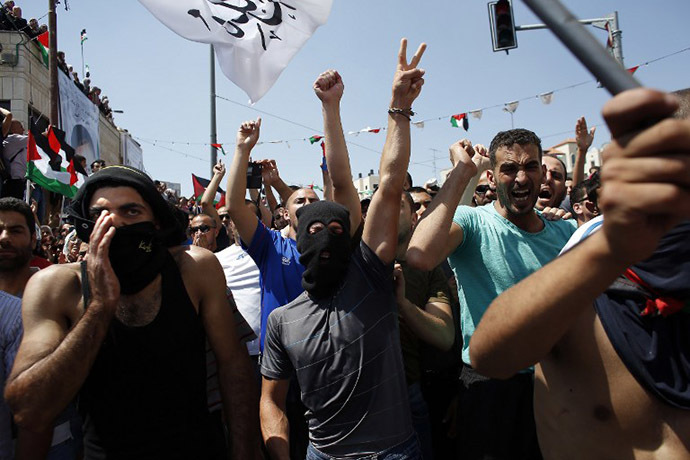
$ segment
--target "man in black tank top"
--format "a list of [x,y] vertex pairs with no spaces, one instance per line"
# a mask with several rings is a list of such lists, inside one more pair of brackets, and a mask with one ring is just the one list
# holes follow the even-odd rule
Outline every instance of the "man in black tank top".
[[223,270],[211,252],[194,246],[178,246],[184,237],[172,211],[156,191],[153,181],[143,172],[124,166],[111,166],[90,177],[76,195],[69,211],[82,238],[90,243],[87,263],[58,265],[33,276],[24,295],[25,332],[5,393],[19,426],[31,431],[42,431],[52,426],[53,419],[77,393],[84,422],[85,459],[204,459],[227,458],[222,430],[210,420],[206,400],[205,342],[207,338],[216,356],[224,412],[231,438],[233,458],[246,459],[260,458],[257,395],[252,382],[251,365],[245,348],[239,344],[226,295]]

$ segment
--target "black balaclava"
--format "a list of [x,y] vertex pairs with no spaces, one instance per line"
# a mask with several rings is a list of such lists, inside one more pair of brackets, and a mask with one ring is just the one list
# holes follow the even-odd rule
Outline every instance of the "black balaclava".
[[[351,246],[349,212],[345,207],[336,203],[325,201],[319,201],[300,208],[296,214],[298,219],[297,240],[297,248],[301,254],[299,261],[305,268],[302,278],[302,286],[313,297],[319,299],[333,294],[345,275],[349,263],[351,252]],[[341,234],[334,234],[329,230],[328,225],[333,222],[338,222],[344,230]],[[316,221],[323,224],[326,228],[314,234],[310,234],[308,230]],[[328,252],[329,258],[321,257],[324,252]]]
[[144,222],[117,228],[110,246],[109,258],[114,271],[120,283],[121,292],[126,295],[137,293],[155,279],[165,262],[167,247],[178,245],[186,238],[170,206],[157,191],[153,181],[143,172],[127,166],[118,165],[104,168],[96,174],[89,176],[77,193],[67,210],[68,215],[74,219],[78,236],[85,242],[89,242],[91,232],[94,224],[89,213],[90,202],[95,191],[99,188],[125,186],[135,189],[151,207],[158,222],[158,229],[153,222]]

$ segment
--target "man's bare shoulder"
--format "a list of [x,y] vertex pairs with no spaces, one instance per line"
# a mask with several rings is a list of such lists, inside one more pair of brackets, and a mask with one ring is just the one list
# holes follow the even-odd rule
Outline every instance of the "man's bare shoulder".
[[186,272],[191,271],[197,273],[197,270],[207,268],[209,264],[219,263],[213,252],[206,249],[192,245],[187,246],[176,246],[169,248],[169,252],[173,257],[184,277]]
[[73,322],[79,317],[83,309],[82,300],[81,268],[79,262],[69,264],[56,264],[39,271],[30,278],[25,289],[22,305],[24,315],[52,316],[56,314],[60,316],[66,316]]

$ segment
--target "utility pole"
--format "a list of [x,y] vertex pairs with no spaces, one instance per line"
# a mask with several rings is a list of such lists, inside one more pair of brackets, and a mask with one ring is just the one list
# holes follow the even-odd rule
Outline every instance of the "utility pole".
[[50,123],[55,126],[59,126],[58,105],[58,93],[57,56],[57,29],[56,6],[56,0],[49,0],[49,10],[48,14],[49,30],[49,69],[50,91]]
[[[209,45],[210,53],[210,143],[213,144],[217,144],[216,106],[216,95],[215,72],[215,58],[213,46],[212,44]],[[213,169],[217,161],[217,149],[212,144],[210,149],[211,159],[210,169],[211,173],[210,177],[213,178]]]
[[[433,164],[434,176],[437,180],[438,178],[438,174],[436,162],[437,159],[437,153],[441,153],[443,152],[439,150],[434,148],[429,148],[430,152],[431,150],[433,154],[432,166]],[[439,157],[438,158],[443,158],[441,157],[443,156]]]

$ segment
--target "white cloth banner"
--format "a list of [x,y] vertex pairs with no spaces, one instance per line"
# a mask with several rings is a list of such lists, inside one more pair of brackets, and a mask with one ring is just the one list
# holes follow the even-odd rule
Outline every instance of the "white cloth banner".
[[256,102],[270,89],[286,66],[317,28],[327,21],[334,0],[139,0],[156,18],[176,33],[187,39],[213,45],[221,68],[226,76],[248,94],[252,103]]
[[519,105],[519,101],[514,101],[512,102],[506,103],[503,109],[505,111],[510,113],[514,113],[515,112]]
[[73,81],[63,72],[57,72],[58,76],[60,103],[60,112],[62,128],[65,132],[65,142],[74,149],[76,154],[84,156],[87,161],[87,165],[100,158],[99,113],[97,106],[90,101],[75,85]]

